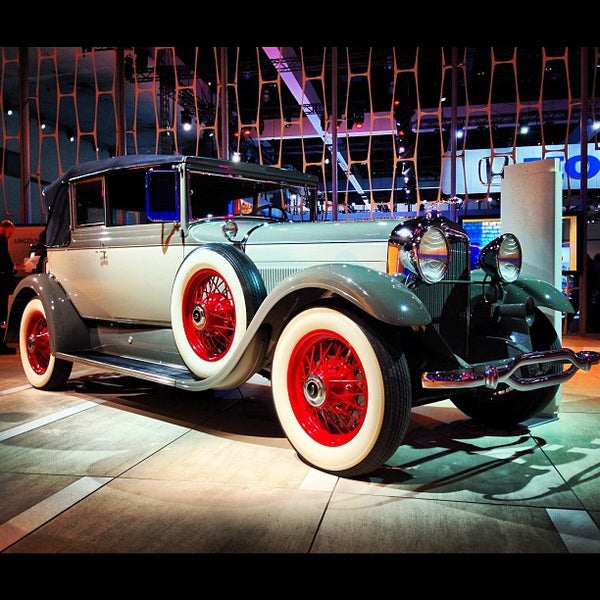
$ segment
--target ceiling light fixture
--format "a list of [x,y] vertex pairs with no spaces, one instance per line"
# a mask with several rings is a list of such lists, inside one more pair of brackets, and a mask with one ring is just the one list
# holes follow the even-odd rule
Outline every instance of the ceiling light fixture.
[[181,122],[184,130],[186,131],[190,131],[192,127],[192,116],[189,110],[185,109],[181,111]]

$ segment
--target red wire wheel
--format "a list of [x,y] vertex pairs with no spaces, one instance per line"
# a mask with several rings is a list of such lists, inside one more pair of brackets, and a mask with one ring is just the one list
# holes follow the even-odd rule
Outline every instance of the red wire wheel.
[[398,347],[356,314],[330,306],[315,306],[298,313],[284,327],[277,341],[273,356],[271,374],[274,405],[281,425],[290,443],[304,462],[316,468],[340,476],[353,476],[366,474],[379,467],[393,454],[405,436],[410,421],[411,405],[411,380],[405,356]]
[[182,302],[183,327],[189,344],[197,355],[205,361],[213,361],[221,359],[231,347],[234,337],[236,326],[236,310],[232,293],[226,281],[215,271],[211,269],[205,269],[192,277],[186,286]]
[[19,338],[19,349],[22,367],[29,382],[34,388],[49,390],[62,388],[71,374],[73,363],[62,359],[58,359],[51,353],[50,334],[50,328],[42,301],[36,297],[29,301],[24,310],[21,318]]
[[[265,286],[256,266],[247,255],[234,246],[222,244],[206,244],[190,253],[180,267],[174,281],[171,302],[171,323],[176,347],[183,361],[192,373],[203,378],[222,373],[234,366],[230,359],[241,344],[249,324],[266,295]],[[247,352],[257,351],[258,345],[249,340]]]
[[368,403],[368,388],[362,364],[353,348],[347,344],[343,337],[331,331],[317,330],[306,335],[299,340],[291,355],[288,373],[288,386],[291,407],[301,427],[318,443],[328,446],[340,446],[352,439],[360,429],[364,421]]
[[25,335],[27,340],[25,356],[31,368],[36,374],[41,375],[45,374],[48,368],[51,356],[49,338],[48,324],[44,313],[40,311],[35,311],[29,317],[25,323]]

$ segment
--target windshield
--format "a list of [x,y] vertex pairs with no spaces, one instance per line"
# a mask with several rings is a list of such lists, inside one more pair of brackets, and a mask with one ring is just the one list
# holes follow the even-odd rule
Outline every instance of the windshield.
[[192,220],[216,216],[230,216],[255,213],[263,206],[274,206],[281,209],[290,215],[300,217],[304,214],[308,215],[312,193],[311,189],[304,187],[286,185],[285,182],[275,181],[254,180],[240,177],[191,172],[189,178],[190,217]]

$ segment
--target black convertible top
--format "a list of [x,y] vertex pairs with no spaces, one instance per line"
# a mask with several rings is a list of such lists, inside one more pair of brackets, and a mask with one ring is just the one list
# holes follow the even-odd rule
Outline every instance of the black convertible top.
[[71,180],[88,175],[97,174],[110,170],[126,169],[138,166],[158,166],[168,164],[172,165],[183,161],[185,157],[168,155],[129,155],[86,162],[74,165],[65,171],[63,175],[44,188],[43,193],[48,202],[48,215],[46,227],[46,247],[66,246],[69,242],[69,232],[70,224],[68,194],[68,185]]
[[128,155],[77,164],[66,170],[64,174],[44,188],[43,195],[47,199],[48,213],[46,228],[46,247],[59,247],[68,245],[70,238],[70,224],[68,194],[68,186],[69,182],[80,177],[121,169],[163,167],[172,167],[184,163],[207,172],[264,178],[287,182],[291,185],[306,186],[313,186],[317,184],[317,177],[297,171],[251,163],[235,162],[221,159],[183,155]]

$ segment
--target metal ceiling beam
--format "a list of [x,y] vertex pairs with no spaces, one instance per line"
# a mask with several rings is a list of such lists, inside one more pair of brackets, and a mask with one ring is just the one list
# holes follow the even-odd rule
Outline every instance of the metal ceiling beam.
[[[263,50],[272,63],[298,104],[302,109],[304,115],[310,123],[317,137],[320,137],[335,157],[337,163],[347,175],[348,179],[356,191],[362,196],[367,196],[365,191],[355,176],[349,173],[348,163],[343,153],[337,147],[334,152],[331,135],[322,128],[322,115],[318,114],[314,107],[323,106],[322,101],[309,80],[303,88],[298,74],[300,70],[300,62],[292,47],[281,48],[277,47],[263,47]],[[295,69],[290,65],[298,65]]]

